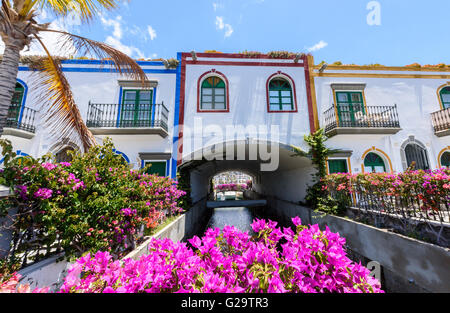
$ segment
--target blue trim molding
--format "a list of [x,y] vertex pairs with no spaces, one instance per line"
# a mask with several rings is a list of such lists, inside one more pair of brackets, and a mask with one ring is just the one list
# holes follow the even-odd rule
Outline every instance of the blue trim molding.
[[115,149],[112,149],[114,150],[112,151],[118,155],[120,155],[124,158],[128,164],[130,164],[130,160],[128,156],[124,153]]
[[116,127],[119,128],[120,124],[121,113],[122,107],[123,92],[123,88],[124,87],[120,86],[119,94],[119,98],[118,102],[119,106],[118,109],[118,113]]
[[[14,153],[16,153],[16,157],[29,157],[30,155],[20,150],[18,150]],[[3,164],[4,160],[4,159],[3,157],[0,161],[0,164]]]
[[178,138],[179,115],[180,108],[181,78],[181,73],[182,53],[177,53],[177,57],[179,64],[176,70],[176,82],[175,105],[174,116],[173,139],[173,147],[171,165],[171,178],[176,180],[177,168],[178,146],[178,142],[179,136]]
[[[114,63],[110,60],[92,60],[76,59],[72,59],[70,60],[63,60],[62,59],[61,64],[65,64],[88,65],[111,65]],[[136,61],[137,64],[141,66],[164,66],[164,63],[161,61]]]
[[[75,73],[79,72],[102,73],[117,73],[119,72],[115,69],[111,68],[81,68],[63,67],[62,70],[64,72],[70,72]],[[144,73],[149,74],[176,74],[176,70],[170,69],[143,69]],[[25,66],[19,66],[19,71],[35,71],[35,70]]]

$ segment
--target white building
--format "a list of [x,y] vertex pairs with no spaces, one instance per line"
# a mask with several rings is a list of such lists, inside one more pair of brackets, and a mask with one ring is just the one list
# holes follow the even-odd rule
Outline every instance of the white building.
[[312,71],[315,95],[320,123],[331,137],[328,145],[348,151],[342,155],[330,159],[329,164],[330,171],[349,171],[355,173],[374,171],[403,172],[414,160],[418,169],[434,169],[450,165],[450,68],[409,67],[329,66],[320,72],[320,66],[315,66]]
[[[292,202],[302,201],[314,170],[309,159],[293,156],[294,146],[307,151],[308,147],[302,138],[322,126],[331,137],[327,145],[343,152],[330,158],[328,163],[330,172],[349,171],[353,173],[372,171],[401,172],[414,160],[419,168],[433,169],[449,165],[450,153],[450,68],[331,66],[314,65],[312,56],[299,55],[274,57],[270,55],[206,53],[178,53],[179,66],[175,69],[166,68],[163,62],[138,62],[148,75],[149,83],[144,89],[138,82],[130,81],[114,72],[106,61],[69,60],[63,62],[64,69],[83,117],[99,143],[107,136],[112,138],[118,151],[133,168],[140,168],[150,161],[153,172],[175,178],[179,166],[191,166],[192,200],[197,201],[207,196],[210,181],[213,176],[228,170],[240,171],[252,176],[254,189],[262,194],[276,196]],[[79,149],[68,139],[62,143],[51,142],[41,120],[36,92],[32,86],[32,71],[21,65],[16,91],[5,137],[11,140],[19,156],[29,155],[37,157],[50,151],[64,161],[66,149]]]

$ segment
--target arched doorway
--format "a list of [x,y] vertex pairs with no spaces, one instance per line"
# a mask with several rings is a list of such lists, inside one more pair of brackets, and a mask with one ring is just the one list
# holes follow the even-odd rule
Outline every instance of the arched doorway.
[[71,162],[73,158],[72,153],[75,153],[76,151],[74,148],[69,146],[64,148],[58,152],[56,153],[55,158],[57,163],[67,162]]
[[406,159],[407,166],[410,167],[414,162],[415,164],[415,169],[427,170],[430,169],[427,152],[426,150],[423,146],[416,143],[408,143],[404,149],[404,151]]
[[213,177],[211,182],[212,192],[214,200],[222,201],[231,200],[240,200],[244,199],[244,191],[251,190],[253,178],[249,175],[243,172],[237,171],[228,171],[217,174]]
[[441,167],[445,167],[450,168],[450,151],[445,151],[440,158],[440,161]]
[[367,154],[364,160],[364,169],[366,173],[381,173],[386,172],[386,165],[382,157],[375,153],[372,152]]

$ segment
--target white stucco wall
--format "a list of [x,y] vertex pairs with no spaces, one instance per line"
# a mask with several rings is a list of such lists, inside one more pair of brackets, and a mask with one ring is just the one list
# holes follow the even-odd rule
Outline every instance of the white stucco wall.
[[[362,158],[364,152],[373,147],[381,150],[387,154],[392,163],[393,171],[400,172],[404,170],[400,152],[402,144],[411,136],[425,145],[428,153],[430,165],[433,169],[438,167],[438,154],[446,147],[450,146],[450,136],[438,138],[434,132],[431,117],[431,113],[441,110],[437,92],[438,88],[447,83],[449,79],[411,78],[397,78],[379,77],[375,78],[359,77],[316,77],[315,81],[319,121],[324,126],[324,112],[331,107],[334,102],[331,84],[367,84],[364,90],[366,106],[392,106],[396,104],[400,123],[401,131],[394,135],[337,135],[328,140],[329,147],[347,150],[352,150],[351,164],[352,172],[358,173],[362,171],[361,167],[364,162]],[[333,73],[342,74],[353,73],[374,74],[374,71],[332,71]],[[376,71],[375,73],[383,75],[404,74],[406,72]],[[384,159],[387,167],[389,167],[387,158],[380,153],[375,152]],[[424,73],[407,72],[406,74],[413,74],[424,75]],[[447,75],[450,73],[441,73]]]
[[[139,64],[147,74],[148,79],[153,82],[157,81],[155,100],[158,104],[163,102],[169,111],[169,117],[168,121],[169,131],[168,137],[164,138],[158,135],[117,135],[111,136],[118,150],[126,154],[130,159],[131,164],[136,168],[140,167],[141,162],[137,159],[140,152],[170,153],[172,148],[173,129],[172,125],[174,120],[176,75],[175,70],[168,70],[159,62],[144,63]],[[109,71],[109,65],[87,64],[73,64],[81,61],[71,61],[63,65],[64,71],[72,90],[73,96],[83,118],[86,122],[88,112],[89,102],[101,104],[118,104],[121,90],[118,80],[126,80],[128,77]],[[49,135],[43,125],[40,112],[38,112],[35,122],[36,128],[36,135],[31,139],[26,139],[13,136],[4,136],[13,142],[13,148],[36,158],[50,152],[56,153],[50,149],[57,143]],[[36,89],[35,80],[36,74],[21,67],[17,78],[26,83],[28,88],[25,106],[40,111],[40,90]],[[106,136],[95,136],[100,144]]]
[[[263,66],[245,65],[245,62],[267,62],[267,60],[230,58],[222,58],[212,59],[199,57],[198,62],[208,62],[212,64],[186,64],[186,77],[184,111],[184,123],[185,129],[194,129],[196,119],[200,119],[204,130],[211,126],[219,127],[225,136],[227,126],[245,126],[265,127],[269,132],[269,138],[280,143],[299,146],[303,145],[303,136],[309,133],[310,129],[304,68],[302,66],[294,67],[283,65],[286,63],[293,64],[293,60],[269,60],[273,62],[279,62],[279,66]],[[202,75],[213,70],[219,72],[227,78],[229,86],[229,112],[211,113],[197,111],[198,95],[198,83]],[[292,79],[295,85],[296,97],[298,112],[269,113],[267,107],[266,85],[269,78],[279,72],[286,74]],[[208,134],[204,133],[194,133],[195,138],[203,137],[203,146],[207,146],[224,141],[212,134]],[[187,132],[183,140],[183,157],[185,157],[199,148],[190,140]],[[238,140],[245,140],[247,136],[251,138],[257,138],[258,134],[248,131],[234,137]],[[270,131],[272,126],[279,126],[278,140],[274,140]],[[216,62],[242,63],[239,65],[229,65],[213,64]]]

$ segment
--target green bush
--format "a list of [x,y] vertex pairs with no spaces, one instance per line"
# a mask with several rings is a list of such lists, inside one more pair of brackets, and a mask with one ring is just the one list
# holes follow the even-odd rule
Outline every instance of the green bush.
[[103,146],[96,146],[84,154],[72,154],[72,162],[56,164],[49,155],[37,160],[29,157],[22,159],[15,158],[9,143],[2,141],[5,166],[0,175],[0,183],[8,185],[16,194],[3,203],[3,214],[13,208],[19,209],[15,218],[11,248],[9,259],[13,262],[19,260],[24,264],[30,261],[36,261],[53,253],[63,251],[67,257],[77,257],[87,252],[108,251],[118,258],[134,247],[138,239],[155,228],[168,217],[175,215],[182,211],[176,201],[185,193],[177,189],[177,183],[169,178],[145,174],[141,171],[131,170],[122,157],[115,154],[113,144],[108,139]]

